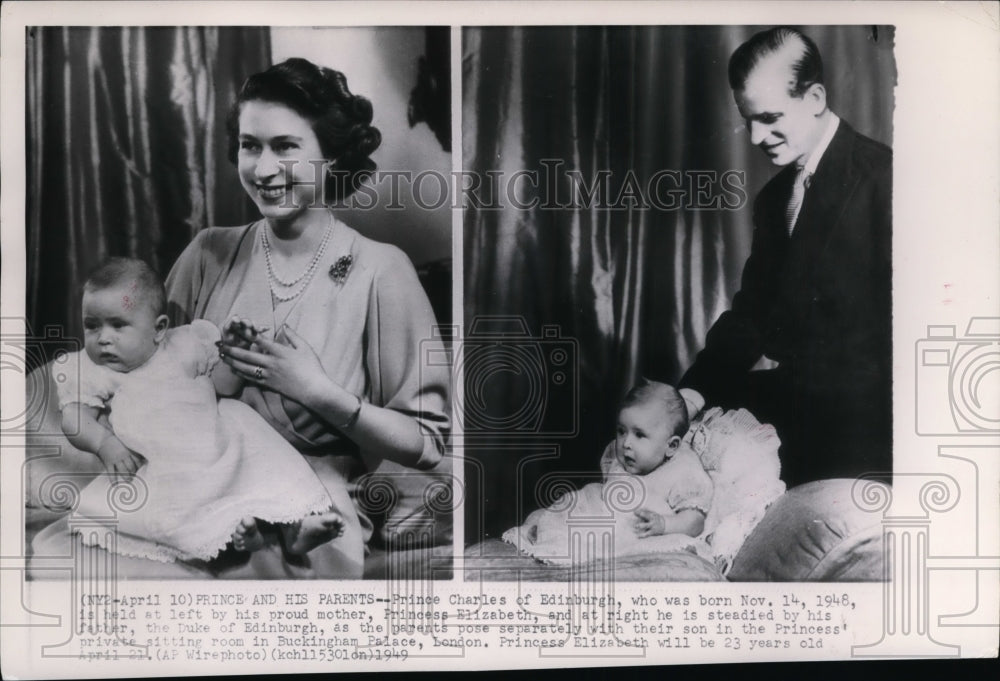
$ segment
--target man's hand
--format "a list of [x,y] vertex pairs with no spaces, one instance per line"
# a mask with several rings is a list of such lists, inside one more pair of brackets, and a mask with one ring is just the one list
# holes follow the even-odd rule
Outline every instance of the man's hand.
[[686,404],[689,419],[693,419],[705,406],[705,398],[697,391],[690,388],[681,388],[678,392],[684,400]]
[[140,455],[130,450],[116,437],[111,436],[106,438],[97,452],[98,456],[108,471],[117,480],[130,480],[146,461]]
[[665,520],[661,515],[646,508],[642,508],[635,511],[636,519],[634,523],[634,529],[637,536],[641,538],[665,534]]

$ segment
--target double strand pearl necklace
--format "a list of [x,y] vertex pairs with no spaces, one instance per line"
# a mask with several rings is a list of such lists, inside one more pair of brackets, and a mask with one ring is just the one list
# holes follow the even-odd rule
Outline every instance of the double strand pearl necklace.
[[[268,275],[270,291],[276,301],[285,302],[293,300],[300,296],[308,286],[318,267],[332,234],[333,217],[331,215],[321,242],[316,252],[308,266],[299,276],[290,281],[283,281],[276,272],[271,259],[271,248],[268,236],[268,228],[265,223],[261,232],[261,238]],[[290,292],[284,293],[279,292],[279,288],[292,289]]]

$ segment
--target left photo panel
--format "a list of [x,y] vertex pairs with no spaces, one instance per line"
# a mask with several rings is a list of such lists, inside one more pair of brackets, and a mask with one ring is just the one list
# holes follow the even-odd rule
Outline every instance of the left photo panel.
[[448,27],[297,28],[245,27],[37,27],[26,29],[25,204],[26,277],[23,358],[26,377],[24,540],[28,579],[451,579],[455,492],[451,426],[452,256],[450,31]]

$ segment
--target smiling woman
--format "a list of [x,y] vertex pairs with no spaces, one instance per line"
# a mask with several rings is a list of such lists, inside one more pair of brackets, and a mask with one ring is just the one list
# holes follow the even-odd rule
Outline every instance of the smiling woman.
[[[409,468],[429,468],[441,460],[448,431],[448,368],[426,366],[418,359],[436,321],[410,260],[397,248],[366,239],[335,217],[328,206],[353,194],[376,168],[369,155],[382,143],[379,131],[371,125],[372,107],[368,99],[351,93],[343,74],[302,59],[290,59],[246,80],[229,119],[229,157],[237,166],[241,183],[264,219],[240,229],[210,229],[202,232],[182,255],[168,277],[167,292],[175,322],[205,318],[219,325],[236,316],[247,330],[242,340],[222,346],[222,360],[248,382],[239,398],[250,405],[303,454],[329,489],[347,487],[354,495],[358,479],[385,459]],[[280,537],[272,539],[232,576],[360,577],[364,548],[373,528],[365,513],[355,506],[345,514],[345,533],[336,543],[319,546],[302,559],[289,560]]]
[[[268,274],[271,278],[272,294],[280,302],[292,301],[307,286],[326,247],[331,233],[329,212],[322,201],[327,166],[319,142],[308,121],[286,105],[252,99],[240,106],[238,115],[239,145],[237,164],[241,184],[267,222],[261,234]],[[279,275],[280,271],[301,271],[300,276],[289,281]],[[278,243],[277,248],[272,248],[272,238]]]
[[279,219],[287,216],[295,209],[317,205],[317,187],[322,184],[324,168],[315,166],[310,160],[323,158],[319,143],[308,122],[292,110],[280,104],[261,101],[250,101],[241,107],[239,118],[239,141],[238,166],[241,183],[265,217]]
[[[289,59],[245,80],[228,119],[228,157],[262,219],[240,227],[212,227],[199,232],[177,260],[166,281],[167,312],[175,326],[190,324],[222,329],[215,369],[230,369],[240,380],[233,396],[261,416],[268,434],[294,447],[292,462],[249,467],[257,473],[268,469],[272,488],[306,488],[294,481],[294,468],[303,468],[333,501],[339,515],[337,532],[310,532],[320,514],[310,515],[291,534],[257,514],[244,517],[229,549],[209,562],[178,561],[156,565],[122,556],[116,564],[120,577],[357,578],[364,576],[366,548],[377,512],[387,515],[380,528],[389,528],[396,509],[363,504],[367,482],[397,465],[419,499],[438,498],[448,480],[413,475],[412,468],[429,469],[442,461],[448,432],[449,367],[422,359],[444,353],[433,312],[412,264],[401,249],[363,237],[335,215],[330,206],[355,192],[376,168],[369,155],[382,143],[379,131],[371,125],[373,108],[367,99],[349,92],[345,75],[302,59]],[[67,535],[61,530],[50,534],[54,546]],[[406,491],[392,498],[398,506]],[[185,500],[193,493],[179,490]],[[86,545],[81,551],[101,551]]]

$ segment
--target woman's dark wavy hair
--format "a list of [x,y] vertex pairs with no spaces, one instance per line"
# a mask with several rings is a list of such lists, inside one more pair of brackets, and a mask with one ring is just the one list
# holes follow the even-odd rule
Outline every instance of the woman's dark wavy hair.
[[325,201],[332,204],[353,194],[375,171],[377,165],[369,156],[381,145],[381,132],[372,125],[373,112],[371,102],[365,97],[350,93],[344,73],[316,65],[303,58],[292,58],[251,76],[243,83],[227,119],[228,145],[228,158],[235,165],[239,148],[239,115],[242,104],[249,101],[262,101],[284,105],[310,121],[330,170],[325,186]]

